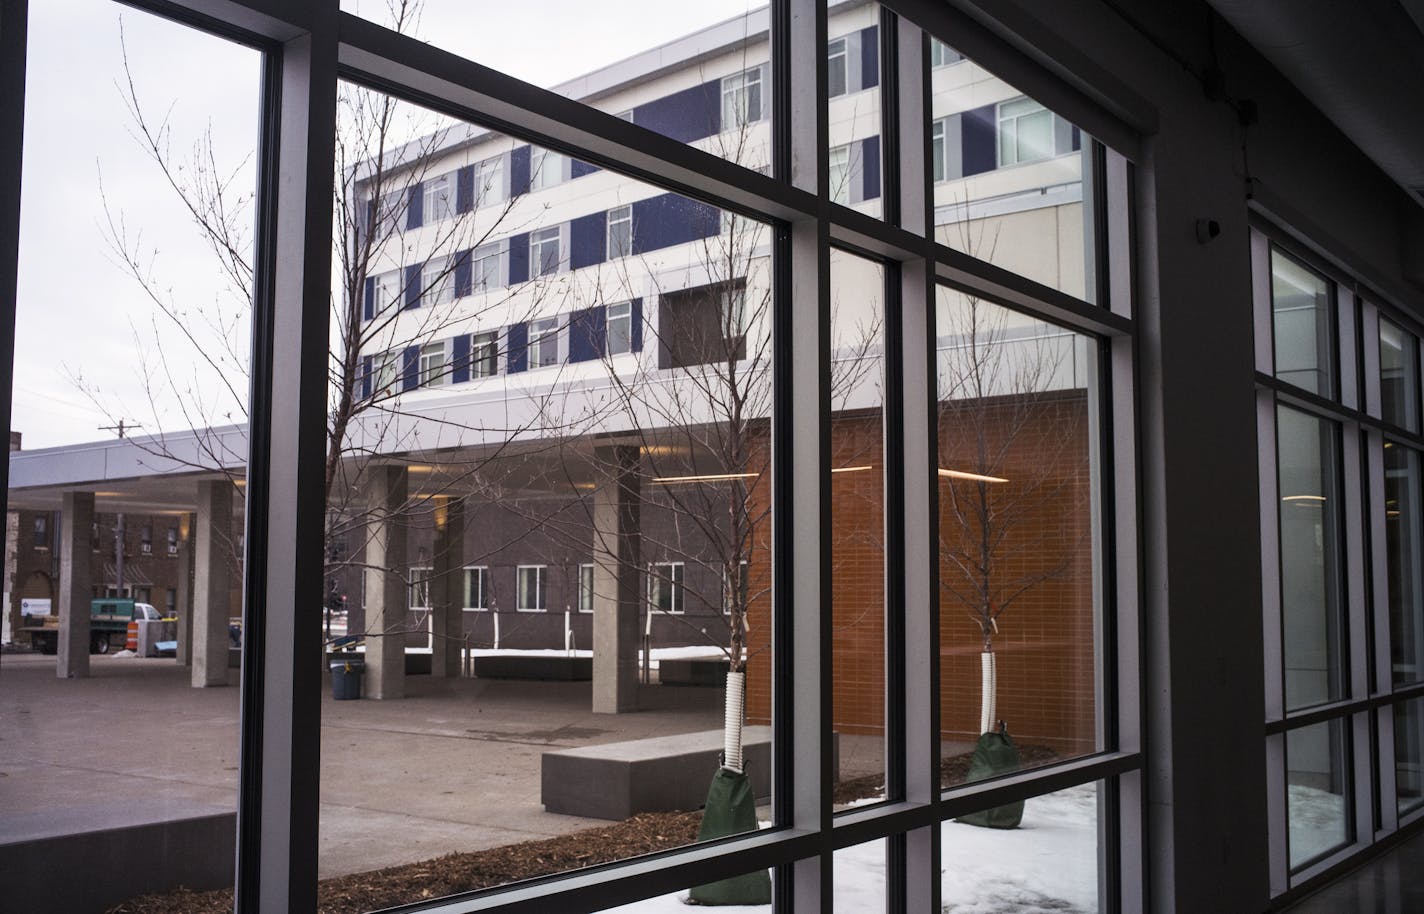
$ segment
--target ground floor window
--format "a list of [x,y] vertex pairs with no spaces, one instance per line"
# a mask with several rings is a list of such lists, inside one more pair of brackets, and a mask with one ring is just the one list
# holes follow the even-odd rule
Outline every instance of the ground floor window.
[[540,611],[546,609],[546,566],[517,566],[517,610],[522,611]]
[[654,563],[650,566],[648,590],[650,606],[655,610],[666,613],[680,613],[684,611],[683,577],[684,573],[684,563]]

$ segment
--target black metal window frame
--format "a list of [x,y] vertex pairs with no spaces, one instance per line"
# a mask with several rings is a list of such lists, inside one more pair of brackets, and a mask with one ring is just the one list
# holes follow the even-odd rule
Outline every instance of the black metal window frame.
[[[337,82],[349,80],[766,222],[773,227],[773,613],[774,828],[743,836],[410,908],[445,912],[595,910],[759,868],[775,868],[778,909],[815,910],[830,906],[834,851],[877,839],[888,840],[887,911],[939,909],[939,823],[973,810],[1087,783],[1106,784],[1099,840],[1102,910],[1140,910],[1144,893],[1140,581],[1132,255],[1132,164],[1138,135],[1154,126],[1153,112],[1117,86],[1119,104],[1107,106],[945,3],[889,0],[880,10],[884,220],[830,203],[828,186],[826,0],[772,0],[771,92],[773,173],[757,173],[343,12],[332,0],[117,0],[253,47],[264,52],[245,550],[244,637],[236,902],[238,912],[316,910],[321,680],[316,665],[299,661],[320,650],[320,619],[299,620],[294,607],[321,603],[324,447]],[[943,793],[939,787],[938,607],[934,478],[934,299],[944,282],[1095,338],[1100,351],[1100,486],[1102,611],[1107,623],[1100,650],[1105,752]],[[830,616],[820,609],[829,592],[829,292],[829,252],[834,243],[886,264],[887,666],[888,802],[832,817]],[[1093,210],[1091,304],[934,242],[929,113],[930,33],[991,68],[1099,140],[1085,144],[1084,200]],[[11,403],[27,1],[0,0],[0,227],[9,241],[0,247],[0,374],[9,386],[0,404],[8,427]],[[815,333],[817,358],[795,358],[791,341]]]

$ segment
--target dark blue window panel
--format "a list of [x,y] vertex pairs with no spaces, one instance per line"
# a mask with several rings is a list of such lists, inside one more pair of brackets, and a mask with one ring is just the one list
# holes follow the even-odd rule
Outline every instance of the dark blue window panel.
[[457,212],[462,214],[470,212],[474,206],[474,165],[458,168],[457,175]]
[[451,376],[451,383],[461,383],[469,380],[470,360],[470,336],[461,334],[453,339],[453,362]]
[[423,223],[423,183],[418,182],[408,189],[407,223],[406,228],[411,229],[419,228]]
[[1071,132],[1071,149],[1078,152],[1081,148],[1081,131],[1077,126],[1073,126]]
[[531,172],[531,148],[526,145],[513,149],[510,154],[510,178],[511,196],[519,196],[529,192]]
[[594,173],[600,170],[597,166],[591,164],[577,159],[572,159],[570,166],[570,174],[571,178],[577,178]]
[[606,213],[600,212],[573,219],[570,224],[570,268],[575,269],[601,263],[605,260],[606,242]]
[[968,176],[995,170],[997,166],[997,106],[992,104],[961,113],[961,139],[963,175]]
[[512,325],[507,329],[507,341],[506,372],[511,374],[525,371],[528,363],[528,324],[521,323]]
[[569,362],[584,362],[601,358],[604,353],[606,333],[606,309],[602,305],[575,312],[570,316],[569,355]]
[[641,352],[643,348],[643,299],[636,298],[631,301],[631,350],[635,352]]
[[879,59],[878,26],[871,26],[861,31],[861,89],[868,89],[877,86],[879,82]]
[[367,399],[371,397],[372,389],[372,376],[373,356],[367,355],[362,357],[359,379],[360,383],[360,395],[362,399]]
[[471,250],[463,250],[457,254],[454,271],[455,293],[456,298],[470,295],[472,290]]
[[366,215],[365,228],[368,233],[374,233],[376,230],[376,222],[377,204],[376,200],[372,199],[367,201],[366,206]]
[[863,191],[863,200],[869,200],[878,198],[881,192],[880,183],[881,164],[879,139],[878,136],[868,138],[862,141],[861,157],[862,161]]
[[632,203],[633,232],[632,254],[640,254],[708,237],[718,233],[720,225],[720,213],[716,207],[670,193]]
[[375,308],[375,277],[367,277],[364,284],[364,293],[363,320],[369,321],[373,319]]
[[509,237],[508,242],[508,281],[511,286],[528,280],[529,276],[528,269],[529,245],[527,232]]
[[402,382],[402,389],[409,391],[419,386],[419,346],[408,346],[403,351]]
[[633,120],[635,124],[681,142],[692,142],[720,132],[721,96],[721,79],[710,81],[652,101],[633,109]]
[[404,297],[404,309],[410,309],[418,308],[420,304],[421,286],[421,266],[406,266],[404,273],[405,282]]

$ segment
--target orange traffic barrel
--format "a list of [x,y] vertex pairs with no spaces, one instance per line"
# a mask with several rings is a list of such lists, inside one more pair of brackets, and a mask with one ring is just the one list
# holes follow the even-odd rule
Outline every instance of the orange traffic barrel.
[[138,630],[139,626],[137,621],[130,621],[127,625],[127,633],[126,648],[131,651],[137,651],[138,647]]

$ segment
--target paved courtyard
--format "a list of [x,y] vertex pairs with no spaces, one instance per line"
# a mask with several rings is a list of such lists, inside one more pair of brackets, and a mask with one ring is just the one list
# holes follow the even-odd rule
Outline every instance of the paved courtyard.
[[[640,686],[640,712],[620,715],[592,714],[589,683],[462,679],[448,680],[415,675],[407,679],[408,698],[397,701],[333,701],[327,684],[322,701],[320,874],[326,877],[551,836],[606,822],[545,812],[540,802],[540,754],[547,750],[721,728],[722,693],[714,688]],[[226,688],[191,689],[187,671],[173,660],[93,655],[90,679],[56,679],[54,657],[6,652],[0,662],[0,843],[82,830],[234,810],[236,801],[239,693],[235,669]],[[842,739],[842,770],[847,776],[876,763],[878,739]]]

